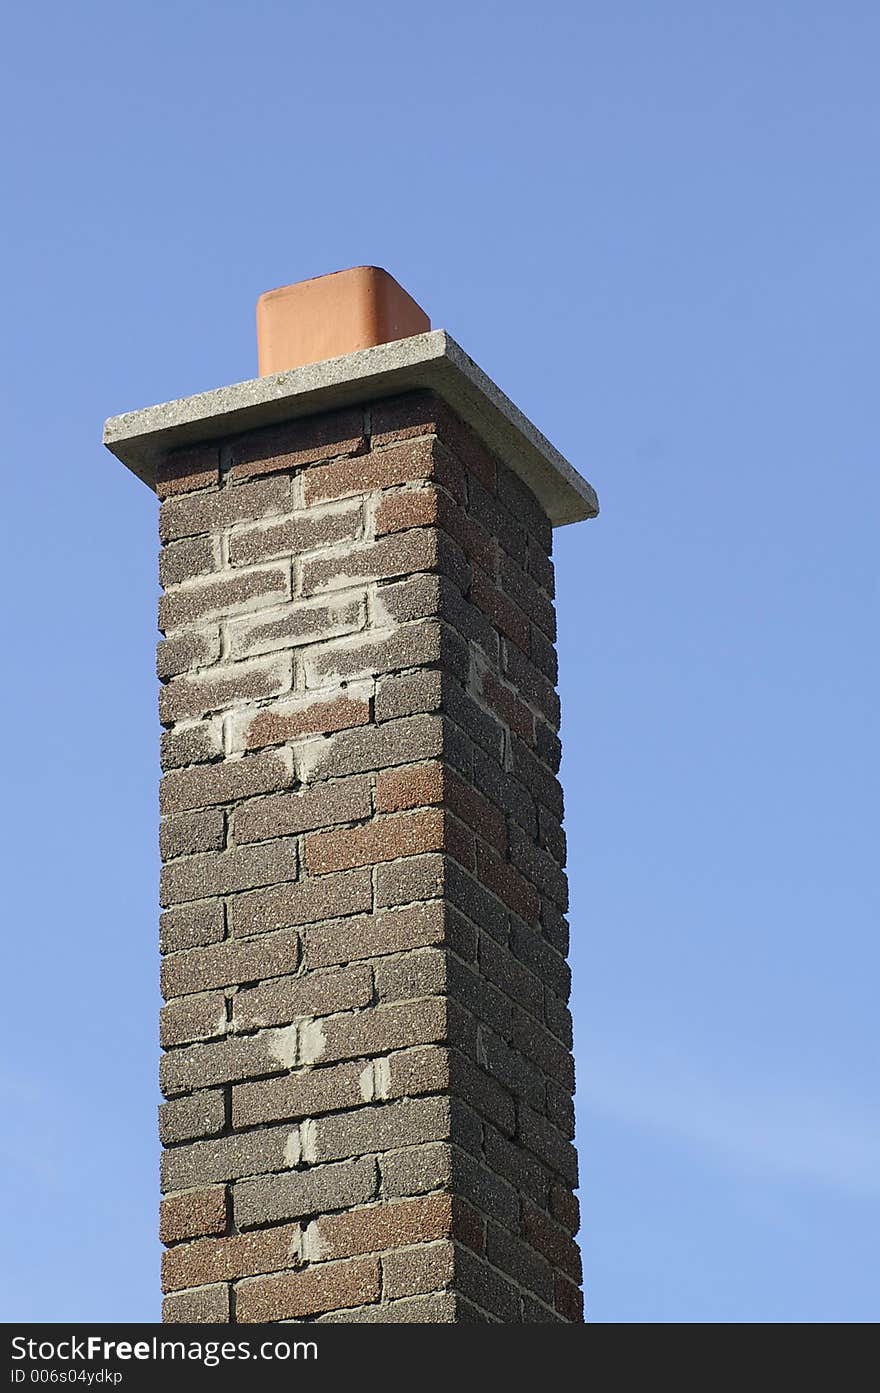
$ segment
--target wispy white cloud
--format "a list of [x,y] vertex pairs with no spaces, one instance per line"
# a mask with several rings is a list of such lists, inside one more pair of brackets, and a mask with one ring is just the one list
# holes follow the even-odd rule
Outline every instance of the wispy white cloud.
[[825,1096],[805,1090],[801,1082],[775,1092],[702,1073],[670,1057],[640,1060],[598,1052],[591,1046],[579,1067],[578,1108],[674,1136],[717,1157],[728,1166],[761,1176],[831,1186],[865,1196],[880,1197],[880,1116],[847,1099]]

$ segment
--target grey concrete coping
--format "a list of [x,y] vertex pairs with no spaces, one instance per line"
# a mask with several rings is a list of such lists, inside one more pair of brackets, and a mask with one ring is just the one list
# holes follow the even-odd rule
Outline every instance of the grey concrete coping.
[[104,425],[104,445],[148,485],[154,489],[157,463],[167,451],[281,423],[306,415],[418,388],[433,390],[518,474],[537,496],[555,527],[596,516],[599,504],[594,489],[444,331],[436,330],[270,376],[259,378],[110,418]]

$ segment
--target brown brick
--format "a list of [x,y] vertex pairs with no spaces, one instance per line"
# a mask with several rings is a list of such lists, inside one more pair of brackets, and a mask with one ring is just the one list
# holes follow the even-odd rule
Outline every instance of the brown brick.
[[293,780],[293,760],[289,751],[281,751],[170,772],[163,777],[160,788],[160,809],[164,814],[177,813],[196,808],[205,808],[283,789]]
[[378,1259],[366,1258],[355,1261],[322,1264],[301,1273],[294,1272],[242,1281],[237,1288],[236,1318],[241,1323],[260,1323],[299,1318],[330,1310],[339,1310],[379,1300],[380,1278]]
[[437,852],[380,865],[376,872],[376,904],[381,907],[402,906],[414,901],[435,898],[442,894],[447,880],[448,858]]
[[222,731],[218,722],[204,722],[195,725],[179,727],[173,730],[163,731],[161,737],[161,768],[165,770],[215,759],[222,754]]
[[415,672],[383,677],[378,682],[374,704],[375,720],[380,722],[421,713],[435,712],[441,709],[444,683],[442,672],[435,670],[423,670]]
[[375,530],[377,536],[418,527],[435,525],[438,519],[438,494],[435,488],[418,487],[401,489],[383,494],[376,509]]
[[288,1124],[247,1133],[213,1138],[167,1149],[161,1159],[163,1192],[174,1191],[289,1169],[291,1149],[298,1141],[298,1130]]
[[432,529],[417,529],[357,547],[351,547],[336,556],[307,558],[301,564],[301,593],[306,596],[334,587],[350,587],[354,581],[398,576],[435,569],[439,560],[439,533]]
[[496,626],[509,639],[525,652],[529,651],[530,628],[528,619],[509,598],[500,591],[480,572],[476,572],[473,578],[470,595],[473,602]]
[[162,1319],[164,1323],[201,1324],[227,1324],[230,1319],[230,1289],[228,1285],[216,1285],[168,1294],[163,1300]]
[[555,1285],[555,1308],[570,1323],[582,1323],[584,1318],[583,1295],[578,1286],[563,1277],[557,1277]]
[[171,1249],[162,1255],[162,1283],[165,1291],[211,1284],[288,1268],[298,1262],[301,1237],[300,1226],[295,1224],[220,1238],[203,1238]]
[[233,1000],[235,1029],[243,1030],[287,1023],[295,1018],[341,1012],[369,1005],[372,998],[372,973],[369,967],[359,966],[336,971],[327,971],[291,977],[279,977],[239,991]]
[[[364,445],[362,408],[354,407],[306,417],[242,437],[232,445],[231,477],[236,480],[255,475],[290,470],[312,462],[357,453]],[[307,496],[306,503],[314,501]]]
[[389,1197],[415,1195],[448,1188],[452,1185],[454,1170],[453,1148],[446,1142],[434,1142],[384,1154],[379,1159],[384,1194]]
[[253,521],[259,518],[288,510],[290,499],[290,479],[281,477],[189,497],[171,498],[161,504],[159,516],[161,538],[166,542],[177,538],[211,532],[241,521]]
[[192,578],[202,576],[217,569],[219,562],[219,549],[214,538],[202,536],[167,544],[162,548],[159,558],[159,579],[163,589]]
[[540,906],[539,895],[517,870],[489,849],[478,844],[477,851],[477,872],[481,881],[519,916],[531,924],[537,922]]
[[552,1215],[573,1235],[577,1233],[580,1226],[580,1209],[577,1197],[572,1194],[570,1188],[557,1182],[552,1184],[550,1194],[550,1206]]
[[310,923],[357,913],[372,908],[372,883],[370,870],[359,869],[332,875],[306,879],[295,884],[238,897],[231,904],[232,932],[237,935],[265,933],[277,928]]
[[221,853],[191,856],[166,864],[162,870],[160,882],[161,903],[167,905],[294,880],[297,872],[296,844],[292,838],[231,849]]
[[441,1194],[376,1205],[318,1219],[311,1223],[305,1233],[305,1253],[329,1260],[435,1241],[452,1236],[455,1230],[455,1201],[451,1195]]
[[448,986],[446,953],[433,947],[430,947],[398,956],[381,958],[374,967],[376,996],[380,1002],[397,1002],[444,993]]
[[362,634],[348,636],[307,651],[302,661],[307,687],[322,687],[358,678],[436,663],[465,680],[468,669],[467,648],[453,631],[434,619],[416,623],[407,623],[384,637],[372,638]]
[[247,1078],[286,1072],[292,1065],[296,1046],[296,1026],[288,1025],[278,1029],[269,1029],[241,1037],[229,1036],[217,1042],[191,1045],[171,1050],[163,1055],[160,1061],[160,1085],[165,1096],[189,1092],[194,1089],[224,1083],[239,1082]]
[[[376,1196],[377,1170],[375,1159],[346,1159],[342,1162],[239,1181],[234,1188],[234,1208],[236,1225],[240,1228],[286,1219],[303,1217],[340,1210],[368,1202]],[[259,1137],[261,1133],[250,1134]]]
[[220,657],[220,639],[217,625],[203,630],[186,631],[175,638],[160,640],[157,646],[156,663],[156,675],[163,681],[181,673],[213,664]]
[[375,792],[376,812],[393,813],[408,809],[440,804],[443,800],[443,765],[435,762],[400,766],[386,770],[380,770],[377,776]]
[[221,850],[225,841],[225,819],[222,810],[212,809],[208,811],[163,818],[160,827],[160,849],[163,860],[169,860],[179,856],[200,852]]
[[219,485],[219,450],[217,446],[205,445],[171,452],[163,456],[158,463],[156,473],[156,491],[159,498],[163,499],[176,494],[182,494]]
[[449,1241],[440,1241],[402,1250],[385,1253],[382,1258],[383,1282],[383,1291],[386,1298],[398,1298],[439,1291],[453,1283],[455,1245]]
[[445,405],[435,392],[425,389],[419,389],[376,400],[371,404],[370,419],[371,443],[373,447],[394,443],[416,437],[436,434],[444,417]]
[[161,1103],[159,1110],[159,1136],[164,1145],[216,1135],[225,1128],[225,1098],[223,1090],[200,1089],[194,1094]]
[[307,471],[304,482],[306,506],[324,501],[432,479],[443,484],[461,498],[464,492],[463,477],[460,469],[440,443],[430,437],[396,444],[387,449],[374,449],[354,461],[346,461]]
[[328,603],[309,601],[287,605],[280,611],[262,612],[228,621],[227,631],[229,657],[241,658],[304,645],[359,631],[365,623],[365,598],[361,594],[352,597],[347,594]]
[[237,845],[283,835],[291,835],[344,822],[352,822],[368,817],[371,812],[371,802],[369,776],[361,775],[346,779],[328,781],[310,788],[278,796],[252,800],[235,810],[234,837]]
[[[160,1239],[165,1244],[175,1244],[191,1238],[225,1233],[227,1221],[227,1197],[225,1186],[216,1186],[169,1195],[162,1199],[160,1209]],[[203,1285],[198,1282],[182,1285]]]
[[547,1262],[529,1245],[500,1225],[490,1222],[487,1227],[486,1254],[493,1266],[544,1302],[553,1305],[553,1272]]
[[163,954],[219,942],[225,936],[223,905],[213,900],[207,902],[185,905],[163,912],[160,917],[160,948]]
[[470,1298],[482,1308],[506,1323],[518,1323],[520,1315],[520,1299],[516,1287],[499,1274],[495,1268],[463,1247],[459,1247],[456,1257],[456,1285],[461,1294]]
[[521,477],[505,464],[501,464],[497,474],[497,494],[499,502],[528,529],[548,554],[552,546],[552,528],[549,518],[533,492]]
[[362,1079],[364,1065],[361,1061],[334,1066],[299,1070],[282,1077],[245,1083],[232,1087],[232,1119],[235,1128],[288,1119],[292,1121],[343,1108],[360,1106],[365,1100]]
[[298,515],[275,522],[234,529],[229,536],[229,561],[233,566],[253,564],[274,557],[286,554],[299,555],[331,545],[354,540],[362,534],[363,522],[360,505],[354,505]]
[[444,725],[440,716],[418,715],[409,718],[387,721],[378,728],[342,731],[326,742],[326,753],[315,760],[309,776],[313,779],[335,777],[437,757],[442,753],[444,741]]
[[369,702],[357,699],[341,697],[307,704],[299,703],[291,708],[268,709],[260,712],[247,727],[245,738],[246,747],[250,749],[281,743],[308,735],[325,734],[367,724],[370,719]]
[[504,674],[523,700],[544,714],[553,728],[558,728],[560,716],[559,698],[552,684],[521,650],[505,643],[503,655]]
[[535,717],[526,705],[520,701],[512,689],[503,684],[490,671],[484,671],[481,680],[482,694],[488,704],[509,728],[530,745],[534,745],[535,737]]
[[445,845],[443,813],[434,808],[375,819],[364,826],[314,833],[305,838],[304,854],[306,867],[310,874],[320,875],[332,871],[389,861],[408,854],[439,850]]
[[211,675],[192,677],[185,675],[174,679],[159,691],[159,704],[160,721],[164,724],[190,717],[200,717],[236,704],[277,695],[289,689],[291,682],[290,655],[279,655],[271,660],[250,664],[240,664],[214,669]]
[[315,1323],[411,1323],[426,1324],[449,1323],[471,1319],[464,1309],[468,1305],[452,1291],[440,1291],[427,1295],[422,1295],[339,1311],[328,1312],[314,1318]]
[[293,973],[299,963],[299,936],[295,931],[284,930],[251,940],[222,942],[212,946],[177,952],[165,957],[161,969],[162,992],[167,998]]
[[167,1003],[160,1012],[160,1043],[164,1049],[192,1042],[209,1040],[226,1034],[226,1000],[223,992],[212,992],[201,995],[193,995]]
[[543,632],[547,639],[552,643],[556,636],[556,622],[555,609],[551,600],[512,557],[505,555],[501,562],[501,582],[504,590],[518,606]]
[[339,1060],[368,1056],[410,1046],[444,1040],[447,1031],[445,1003],[441,997],[418,1002],[408,1002],[395,1005],[378,1006],[368,1011],[330,1017],[315,1023],[308,1037],[308,1062],[330,1063]]
[[525,1239],[552,1264],[563,1271],[576,1283],[580,1283],[582,1274],[579,1250],[567,1228],[552,1218],[524,1197],[522,1219],[522,1232]]
[[521,1100],[517,1108],[518,1136],[521,1142],[548,1167],[553,1170],[573,1187],[577,1187],[578,1179],[577,1153],[570,1140],[562,1135],[546,1118],[541,1116]]
[[310,969],[398,952],[444,942],[448,935],[448,918],[441,903],[433,902],[411,907],[349,918],[335,923],[317,925],[306,929],[304,937],[305,964]]
[[449,1099],[437,1097],[427,1097],[361,1108],[349,1113],[328,1116],[315,1121],[313,1143],[317,1161],[328,1161],[449,1138],[451,1124]]
[[270,596],[276,599],[290,599],[290,574],[288,566],[277,565],[242,572],[217,579],[173,588],[161,597],[159,607],[159,628],[164,631],[212,617],[220,617],[242,605],[253,607],[252,602]]

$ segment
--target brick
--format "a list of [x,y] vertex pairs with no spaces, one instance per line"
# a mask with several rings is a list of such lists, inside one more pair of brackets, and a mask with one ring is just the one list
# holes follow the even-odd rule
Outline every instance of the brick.
[[160,1085],[165,1096],[189,1092],[197,1088],[284,1072],[292,1066],[296,1057],[297,1026],[287,1025],[281,1028],[259,1031],[255,1034],[240,1037],[230,1036],[213,1043],[191,1045],[171,1050],[163,1055],[160,1061]]
[[164,1102],[159,1107],[159,1131],[160,1139],[164,1145],[215,1135],[223,1131],[225,1124],[225,1095],[222,1089],[201,1089],[191,1095]]
[[335,1066],[299,1070],[281,1077],[236,1085],[232,1091],[232,1122],[236,1128],[283,1120],[293,1121],[348,1107],[360,1106],[365,1100],[364,1065],[359,1061]]
[[317,875],[358,866],[371,865],[396,859],[409,853],[419,853],[442,849],[445,842],[444,814],[438,809],[421,809],[417,811],[377,818],[364,826],[313,833],[306,837],[304,845],[305,864],[309,873]]
[[520,701],[511,688],[503,684],[490,671],[484,671],[481,676],[481,691],[486,702],[508,727],[512,731],[529,744],[533,746],[535,739],[535,717],[528,707]]
[[516,869],[488,848],[478,844],[477,851],[477,874],[482,883],[526,922],[533,923],[537,922],[540,906],[539,895]]
[[519,1323],[520,1303],[517,1289],[490,1265],[461,1246],[456,1254],[456,1284],[459,1291],[505,1323]]
[[249,565],[285,554],[298,555],[336,544],[358,539],[364,526],[360,505],[348,506],[308,512],[273,522],[233,529],[229,537],[229,559],[232,566]]
[[418,764],[399,766],[389,770],[380,770],[377,776],[375,792],[375,804],[377,812],[391,813],[443,803],[444,767],[438,762]]
[[320,877],[307,879],[296,884],[236,897],[231,904],[232,931],[236,935],[264,933],[279,928],[316,922],[362,912],[372,907],[372,878],[369,870],[359,869]]
[[174,1247],[162,1255],[162,1284],[165,1291],[216,1283],[289,1268],[299,1261],[301,1234],[299,1224],[279,1227],[219,1238],[205,1238]]
[[316,749],[307,771],[310,781],[320,778],[335,777],[436,757],[442,753],[444,744],[444,725],[440,716],[420,715],[388,722],[376,728],[341,731]]
[[225,819],[222,811],[213,809],[206,812],[193,813],[164,818],[160,825],[160,849],[163,860],[169,860],[179,856],[200,852],[221,850],[225,842]]
[[291,835],[344,822],[353,822],[368,817],[371,812],[370,782],[367,775],[325,782],[310,788],[273,797],[252,799],[235,811],[234,835],[237,845],[274,837]]
[[549,1177],[545,1168],[518,1145],[502,1136],[491,1127],[486,1127],[485,1154],[489,1167],[499,1175],[509,1180],[522,1195],[526,1195],[542,1207],[546,1204],[549,1187]]
[[368,1011],[330,1017],[316,1022],[308,1037],[307,1049],[309,1058],[302,1061],[327,1063],[350,1058],[369,1056],[415,1045],[433,1043],[444,1039],[446,1034],[445,1002],[439,997],[424,1001],[377,1007]]
[[521,699],[543,713],[553,728],[558,728],[560,716],[559,698],[552,684],[524,653],[515,646],[505,643],[503,654],[503,672]]
[[202,576],[215,570],[219,564],[219,549],[215,538],[203,536],[183,540],[167,544],[162,548],[159,558],[159,580],[163,588],[178,584],[186,580]]
[[511,1037],[512,1042],[523,1056],[533,1062],[536,1067],[554,1079],[562,1087],[567,1087],[570,1092],[574,1091],[574,1064],[571,1052],[564,1046],[540,1023],[514,1006]]
[[505,1223],[510,1228],[514,1228],[519,1224],[520,1199],[516,1188],[481,1161],[456,1146],[453,1151],[453,1183],[457,1193],[464,1197],[481,1213]]
[[202,903],[183,905],[162,913],[160,917],[160,948],[163,954],[219,942],[224,937],[225,929],[223,906],[215,900]]
[[191,1042],[208,1040],[226,1034],[226,997],[221,991],[190,996],[167,1003],[160,1012],[160,1044],[166,1049]]
[[425,1324],[448,1323],[468,1319],[462,1312],[464,1303],[451,1291],[441,1291],[426,1295],[422,1295],[398,1300],[384,1301],[380,1304],[336,1312],[329,1312],[315,1318],[315,1323],[412,1323]]
[[380,960],[374,968],[376,994],[380,1002],[397,1002],[445,992],[447,988],[446,954],[432,947]]
[[435,712],[441,710],[443,689],[443,673],[435,670],[423,670],[410,673],[383,677],[378,681],[374,705],[375,720],[382,722],[421,713]]
[[239,664],[213,669],[210,675],[189,676],[185,675],[172,679],[159,693],[160,721],[165,724],[190,717],[200,717],[240,703],[278,695],[291,687],[291,661],[289,655],[281,655],[269,661],[249,664]]
[[487,1227],[486,1254],[492,1265],[543,1301],[552,1304],[553,1300],[553,1272],[545,1259],[526,1243],[498,1224],[490,1222]]
[[[311,462],[356,453],[364,446],[363,411],[359,406],[307,417],[246,435],[232,443],[230,477],[237,479],[280,471],[289,471]],[[313,501],[307,496],[307,503]]]
[[573,1139],[575,1132],[575,1117],[574,1102],[568,1089],[558,1087],[552,1079],[547,1081],[547,1101],[546,1105],[548,1118],[563,1136],[569,1139]]
[[438,616],[440,612],[444,577],[437,574],[421,572],[401,580],[379,582],[373,594],[371,604],[374,625],[405,624],[415,620]]
[[428,389],[419,389],[389,397],[379,399],[371,404],[370,425],[372,446],[394,443],[419,436],[437,434],[446,409],[442,399]]
[[524,1293],[522,1299],[522,1324],[529,1324],[560,1323],[562,1318],[555,1312],[536,1299]]
[[[546,1082],[541,1070],[531,1061],[523,1057],[519,1050],[514,1049],[491,1031],[483,1030],[480,1036],[481,1063],[488,1074],[514,1096],[527,1099],[533,1107],[540,1108],[544,1106],[546,1094]],[[509,1132],[512,1128],[508,1125],[503,1129]]]
[[571,971],[562,953],[545,939],[538,930],[514,918],[511,922],[511,947],[516,957],[523,963],[549,987],[565,1000],[569,1000],[571,985]]
[[499,502],[507,508],[529,531],[548,553],[552,545],[552,526],[548,517],[535,495],[522,478],[506,465],[502,463],[497,473],[497,493]]
[[453,1180],[453,1149],[448,1142],[434,1142],[382,1154],[379,1159],[383,1193],[389,1197],[416,1195],[450,1187]]
[[555,1285],[555,1308],[565,1320],[571,1323],[582,1323],[584,1318],[583,1295],[579,1288],[573,1283],[563,1277],[557,1277]]
[[242,572],[170,589],[161,597],[159,605],[159,627],[163,632],[212,617],[221,617],[244,606],[250,609],[265,602],[267,595],[275,600],[290,598],[290,574],[288,565],[276,565]]
[[294,880],[297,872],[296,843],[291,839],[279,839],[275,841],[231,849],[219,854],[204,854],[183,858],[165,865],[161,871],[160,886],[161,903],[167,905]]
[[550,599],[514,559],[506,555],[501,558],[500,569],[500,578],[503,589],[516,604],[543,632],[551,643],[556,635],[556,619],[554,605]]
[[449,917],[441,903],[435,902],[375,914],[307,928],[304,937],[304,956],[308,969],[401,952],[447,941],[449,934]]
[[177,813],[192,809],[209,807],[280,790],[290,785],[293,779],[293,760],[291,752],[283,750],[260,755],[170,772],[163,777],[160,788],[160,809],[164,814]]
[[377,1168],[374,1160],[348,1158],[342,1162],[252,1179],[239,1180],[234,1189],[234,1209],[236,1225],[240,1228],[291,1218],[300,1218],[347,1208],[370,1201],[375,1197],[377,1184]]
[[564,1137],[546,1118],[541,1116],[521,1100],[517,1107],[518,1136],[522,1143],[549,1168],[553,1170],[574,1188],[578,1182],[578,1167],[576,1150],[568,1138]]
[[369,967],[359,966],[336,971],[327,971],[291,977],[279,977],[239,991],[233,1000],[233,1017],[236,1029],[244,1030],[287,1023],[297,1018],[345,1011],[369,1005],[373,994],[372,972]]
[[354,1261],[323,1264],[300,1273],[293,1272],[242,1281],[237,1288],[236,1319],[243,1323],[259,1323],[298,1318],[329,1310],[339,1310],[378,1300],[380,1292],[379,1260],[371,1258]]
[[471,478],[469,485],[468,507],[470,515],[485,528],[488,533],[498,542],[509,555],[516,557],[526,554],[528,533],[510,511],[478,480]]
[[573,1235],[577,1233],[580,1226],[580,1213],[579,1202],[567,1186],[555,1182],[551,1185],[550,1196],[550,1209],[553,1216]]
[[163,1192],[182,1190],[269,1172],[286,1171],[299,1160],[299,1130],[288,1125],[242,1134],[218,1137],[174,1147],[165,1151],[161,1159]]
[[222,729],[218,721],[207,721],[195,725],[181,726],[173,730],[163,731],[161,737],[161,768],[165,770],[216,759],[223,753]]
[[382,907],[405,905],[413,901],[430,899],[441,895],[447,882],[448,866],[447,858],[440,854],[432,853],[378,866],[376,874],[376,905]]
[[165,957],[161,969],[162,994],[167,998],[284,975],[295,971],[299,961],[299,936],[295,931],[286,930],[250,940],[233,940],[206,947],[177,952]]
[[528,619],[510,599],[494,586],[482,572],[475,572],[471,586],[470,597],[474,604],[489,618],[499,631],[525,652],[529,652],[530,628]]
[[308,735],[325,734],[365,725],[370,721],[369,702],[344,696],[329,700],[290,703],[278,708],[265,709],[252,718],[248,716],[244,731],[244,744],[247,749],[281,743]]
[[576,1283],[580,1283],[582,1275],[580,1253],[568,1229],[524,1197],[522,1216],[522,1236],[554,1266],[560,1269]]
[[319,1217],[311,1223],[305,1233],[304,1250],[307,1256],[328,1260],[431,1242],[456,1235],[460,1222],[457,1202],[452,1195],[440,1194],[376,1205],[330,1216]]
[[468,671],[468,657],[466,648],[453,630],[436,621],[427,621],[407,624],[381,637],[368,638],[361,634],[350,636],[309,649],[302,660],[307,687],[317,687],[337,685],[344,681],[441,662],[445,669],[465,679]]
[[481,975],[539,1019],[543,1013],[544,991],[540,979],[522,965],[506,946],[501,946],[485,935],[481,941],[479,951]]
[[452,904],[475,924],[502,943],[507,939],[509,916],[501,904],[471,876],[465,873],[451,859],[447,859],[444,870],[444,890]]
[[227,632],[230,658],[242,658],[262,654],[284,648],[297,647],[358,631],[363,628],[365,620],[365,598],[359,595],[352,597],[347,595],[330,603],[318,602],[292,603],[279,610],[227,621]]
[[528,569],[529,573],[535,581],[546,593],[552,599],[555,594],[555,577],[554,566],[551,555],[531,536],[528,540]]
[[435,488],[423,487],[405,488],[382,494],[377,506],[375,516],[375,532],[377,537],[390,533],[420,527],[435,525],[438,520],[438,494]]
[[170,498],[161,504],[159,515],[160,536],[164,542],[183,537],[212,532],[240,521],[252,521],[258,518],[287,510],[290,502],[290,479],[276,478],[185,498]]
[[314,1127],[313,1148],[317,1161],[328,1161],[448,1138],[451,1124],[449,1099],[437,1097],[428,1097],[365,1107],[350,1113],[330,1116],[316,1120]]
[[398,1251],[392,1251],[383,1255],[382,1262],[384,1296],[390,1299],[437,1292],[453,1283],[455,1245],[449,1241],[440,1241]]
[[176,494],[182,494],[219,485],[219,447],[205,445],[166,453],[158,463],[156,473],[156,491],[159,498],[163,499]]
[[416,529],[387,537],[371,544],[348,548],[334,556],[307,558],[301,564],[301,594],[310,595],[332,588],[350,587],[354,582],[404,576],[415,572],[430,571],[440,567],[444,556],[442,535],[435,529]]
[[224,1324],[230,1322],[230,1289],[228,1285],[213,1285],[169,1294],[163,1300],[162,1317],[163,1323],[202,1324]]
[[[227,1221],[227,1197],[225,1186],[216,1186],[169,1195],[162,1199],[160,1209],[160,1239],[165,1245],[175,1244],[190,1238],[225,1233]],[[205,1284],[199,1281],[180,1284],[194,1286]]]
[[444,485],[459,498],[464,498],[464,481],[460,468],[440,443],[430,437],[395,444],[386,449],[373,449],[355,461],[347,461],[309,470],[304,479],[304,498],[307,506],[329,500],[431,479]]
[[209,666],[217,661],[220,655],[220,642],[219,629],[215,626],[208,629],[187,631],[174,638],[160,640],[157,646],[156,665],[157,675],[162,682],[182,673]]

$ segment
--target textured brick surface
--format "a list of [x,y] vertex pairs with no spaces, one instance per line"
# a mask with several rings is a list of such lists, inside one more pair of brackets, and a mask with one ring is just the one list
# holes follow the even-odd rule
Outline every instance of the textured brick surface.
[[433,394],[420,390],[170,455],[160,470],[160,641],[162,985],[162,1234],[166,1322],[279,1321],[568,1323],[581,1320],[573,1113],[565,882],[550,526],[530,492]]

